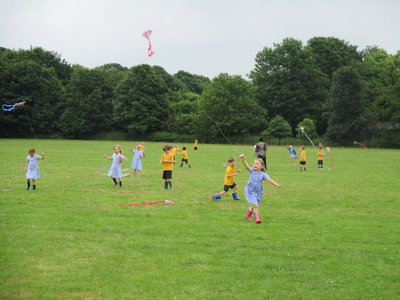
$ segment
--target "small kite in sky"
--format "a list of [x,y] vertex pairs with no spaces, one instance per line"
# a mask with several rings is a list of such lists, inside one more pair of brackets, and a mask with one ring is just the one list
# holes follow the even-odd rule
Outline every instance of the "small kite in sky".
[[148,30],[146,31],[141,35],[148,40],[148,57],[151,57],[156,52],[152,51],[152,45],[150,39],[152,32],[152,30]]
[[2,106],[2,110],[5,111],[12,111],[15,107],[22,106],[27,102],[23,101],[22,102],[16,103],[12,105],[7,104],[3,104]]

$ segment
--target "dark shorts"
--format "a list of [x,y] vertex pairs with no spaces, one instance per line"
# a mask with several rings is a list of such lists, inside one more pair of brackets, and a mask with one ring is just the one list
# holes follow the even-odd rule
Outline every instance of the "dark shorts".
[[183,159],[182,157],[181,162],[184,162],[188,164],[188,159]]
[[318,160],[318,165],[323,165],[323,160]]
[[300,165],[306,165],[306,161],[300,161]]
[[232,188],[236,187],[236,183],[232,183],[234,184],[230,186],[226,185],[224,185],[224,189],[222,189],[226,192],[230,191],[228,190],[230,189],[234,189]]
[[194,150],[198,150],[198,148],[196,147],[194,147]]
[[164,170],[163,173],[162,179],[172,179],[172,170]]

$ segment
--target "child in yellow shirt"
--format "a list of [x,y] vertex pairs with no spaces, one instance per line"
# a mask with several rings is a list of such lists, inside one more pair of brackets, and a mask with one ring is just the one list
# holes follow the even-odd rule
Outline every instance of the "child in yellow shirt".
[[303,167],[305,172],[306,170],[306,151],[304,146],[301,147],[300,160],[300,171],[303,171]]
[[212,201],[216,200],[221,199],[221,196],[229,191],[229,189],[233,189],[233,193],[232,194],[233,200],[239,200],[241,199],[237,197],[237,189],[238,189],[237,185],[234,181],[234,176],[239,175],[237,174],[241,171],[240,169],[236,170],[236,162],[235,158],[229,156],[228,161],[228,166],[226,169],[226,171],[224,179],[224,190],[217,194],[212,196]]
[[172,146],[166,144],[163,148],[164,153],[160,159],[160,163],[162,163],[163,167],[163,174],[162,178],[164,179],[164,188],[168,190],[168,185],[172,190],[172,172],[174,163],[174,159],[172,154],[171,152]]
[[187,152],[186,147],[183,147],[182,150],[183,151],[178,154],[183,156],[182,160],[181,158],[181,163],[180,167],[184,167],[183,166],[184,161],[189,167],[189,168],[193,168],[192,167],[188,162],[188,156]]
[[318,160],[318,169],[323,169],[323,163],[324,153],[321,146],[320,147],[319,145],[317,154]]
[[195,151],[199,149],[197,147],[198,145],[198,140],[196,139],[194,143],[194,149]]

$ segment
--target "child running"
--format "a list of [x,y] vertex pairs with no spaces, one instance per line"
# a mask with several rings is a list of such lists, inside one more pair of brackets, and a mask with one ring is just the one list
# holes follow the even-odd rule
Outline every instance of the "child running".
[[107,175],[112,178],[113,182],[114,182],[114,186],[117,186],[119,184],[120,187],[122,187],[122,170],[121,163],[122,165],[122,160],[127,160],[125,156],[122,155],[122,151],[120,145],[116,145],[113,147],[114,153],[111,157],[104,154],[104,157],[113,161],[110,169]]
[[198,142],[197,138],[194,142],[194,151],[197,151],[198,149]]
[[143,157],[144,159],[144,154],[141,150],[142,146],[140,143],[136,145],[136,149],[132,148],[131,151],[132,152],[134,153],[134,157],[133,157],[131,165],[131,169],[133,169],[133,176],[134,178],[139,177],[139,173],[142,169],[142,163],[141,161]]
[[265,173],[264,170],[263,160],[259,158],[255,158],[252,169],[245,160],[243,153],[240,157],[243,163],[248,171],[250,176],[247,184],[245,187],[245,195],[246,199],[252,206],[248,210],[245,217],[249,222],[253,213],[255,220],[258,224],[262,222],[259,218],[259,214],[258,210],[260,206],[263,194],[263,187],[262,185],[263,181],[267,181],[277,187],[283,187],[276,182]]
[[319,145],[317,154],[318,160],[318,169],[321,170],[323,169],[323,165],[324,153],[322,149],[322,146],[320,146]]
[[187,152],[186,147],[183,147],[181,152],[178,154],[183,156],[182,160],[181,158],[181,163],[180,167],[184,167],[183,166],[184,161],[189,167],[189,168],[193,168],[192,167],[188,162],[188,156]]
[[25,170],[26,174],[27,184],[26,190],[30,190],[30,180],[32,180],[32,190],[36,190],[36,179],[40,178],[39,162],[38,164],[39,159],[44,159],[44,152],[42,152],[42,156],[37,155],[34,148],[32,148],[28,150],[28,155],[26,159],[26,163]]
[[224,180],[224,186],[223,191],[217,194],[212,196],[212,200],[214,201],[222,198],[221,197],[221,196],[229,191],[229,189],[233,189],[233,193],[232,194],[233,200],[240,200],[240,199],[237,195],[237,191],[238,187],[236,183],[234,181],[234,176],[237,176],[238,174],[241,170],[240,169],[236,170],[236,162],[235,158],[229,156],[228,161],[228,165],[226,169]]
[[174,162],[175,162],[171,151],[172,147],[171,145],[165,145],[163,148],[164,153],[160,159],[160,163],[162,163],[163,167],[163,174],[162,179],[164,179],[164,189],[168,190],[168,185],[172,191],[172,173]]
[[301,147],[300,160],[300,171],[303,171],[303,168],[305,172],[306,170],[306,151],[304,146]]
[[291,158],[293,164],[296,158],[297,160],[297,155],[296,151],[293,147],[293,145],[289,145],[291,146],[287,146],[287,151],[288,149],[290,153],[289,154]]

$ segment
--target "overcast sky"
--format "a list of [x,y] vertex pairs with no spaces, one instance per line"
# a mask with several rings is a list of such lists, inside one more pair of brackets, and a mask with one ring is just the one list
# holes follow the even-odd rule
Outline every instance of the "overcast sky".
[[[400,50],[400,0],[148,0],[144,1],[134,0],[0,0],[0,46],[13,49],[27,49],[31,46],[38,46],[59,53],[63,59],[72,64],[79,64],[90,68],[109,63],[117,63],[129,67],[143,63],[163,66],[170,75],[182,70],[212,78],[223,72],[245,76],[254,68],[255,55],[265,47],[273,47],[273,43],[281,43],[285,37],[291,37],[305,42],[315,36],[337,37],[357,46],[360,51],[369,45],[376,45],[393,54]],[[147,42],[140,34],[149,29],[154,30],[151,39],[155,55],[147,57]]]

